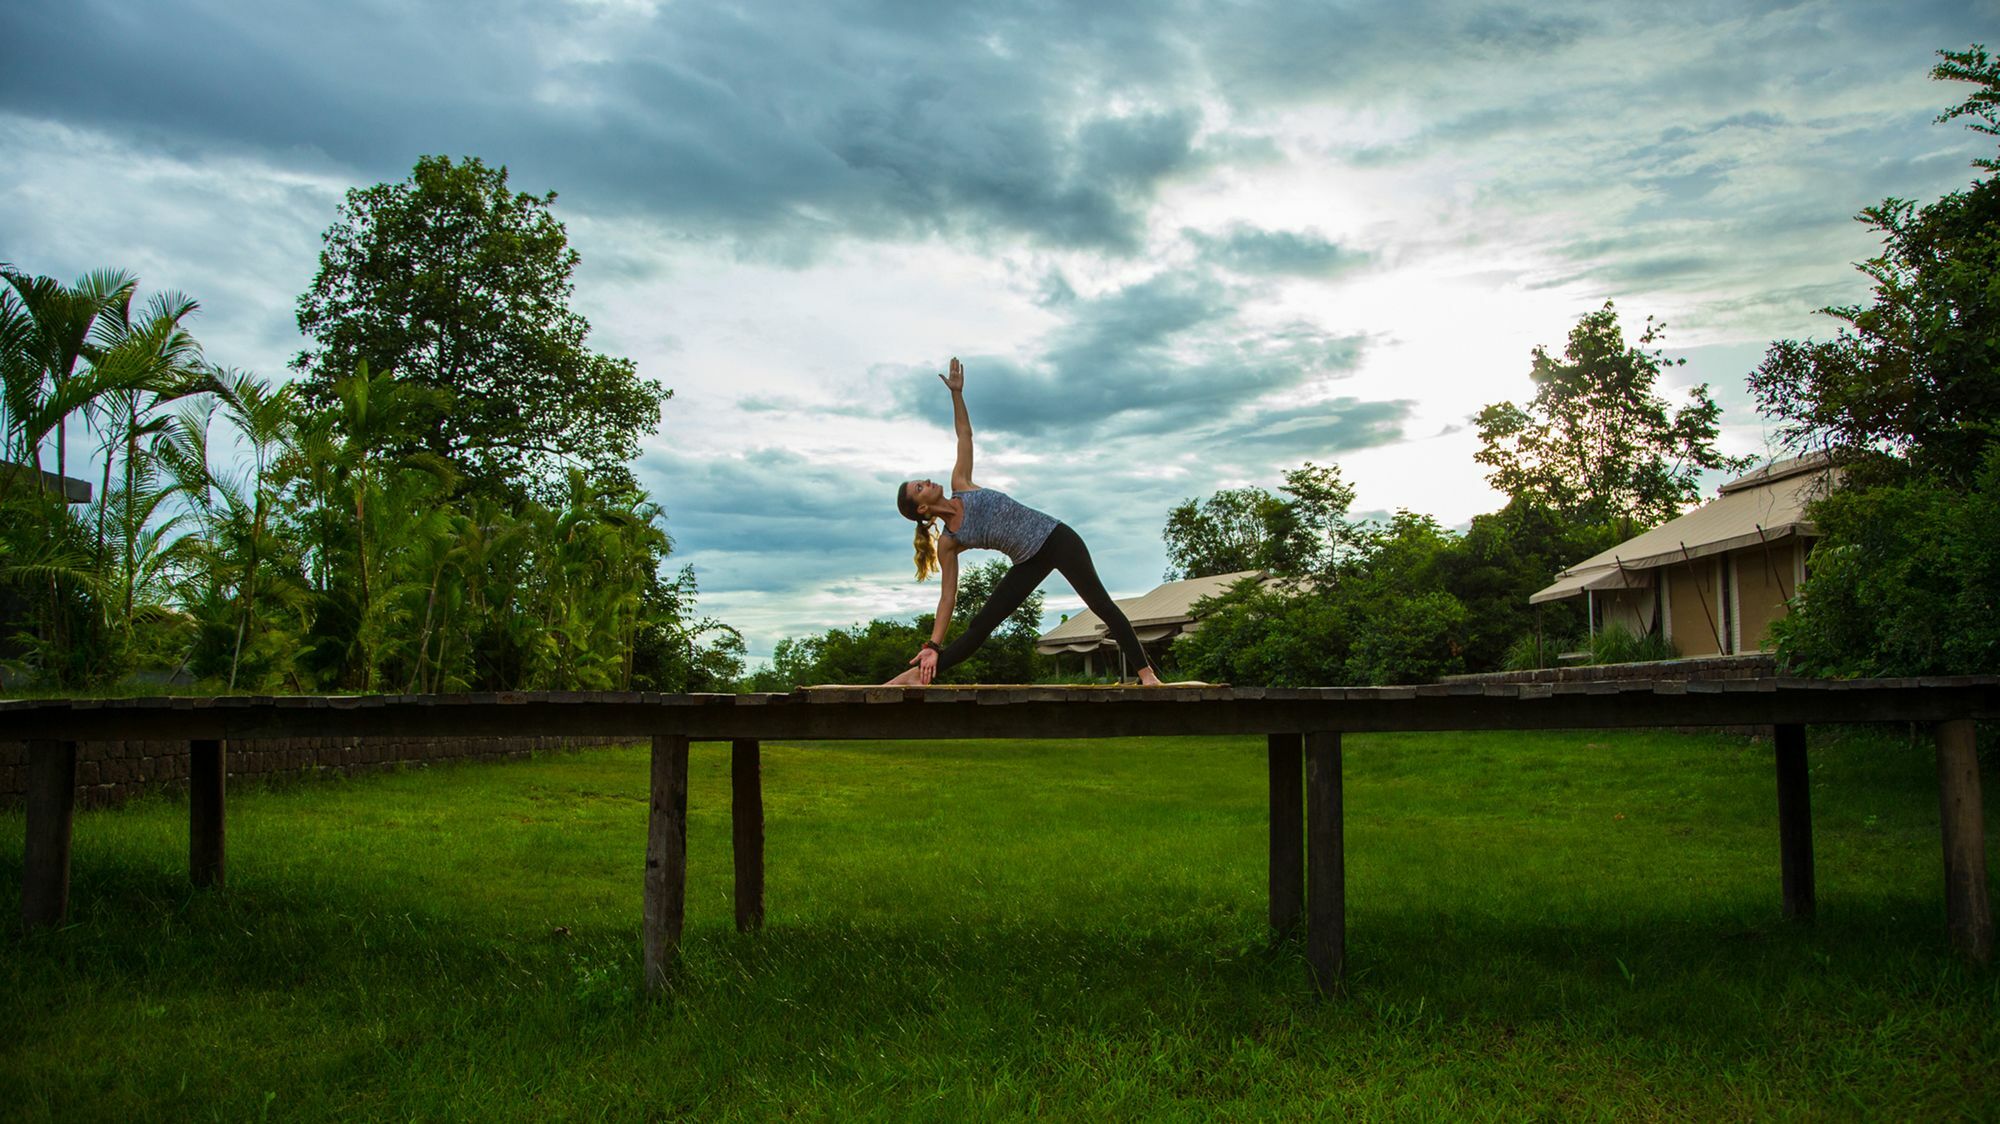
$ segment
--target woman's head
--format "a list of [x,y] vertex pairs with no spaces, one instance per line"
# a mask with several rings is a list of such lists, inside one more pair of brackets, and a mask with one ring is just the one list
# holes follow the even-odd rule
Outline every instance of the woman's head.
[[914,521],[921,521],[929,517],[926,507],[933,510],[945,499],[944,489],[933,480],[918,478],[905,481],[898,485],[897,501],[899,510],[905,517]]
[[943,499],[942,489],[930,480],[907,480],[897,486],[897,506],[900,513],[917,524],[914,541],[914,549],[917,580],[922,581],[937,569],[934,530],[929,506]]

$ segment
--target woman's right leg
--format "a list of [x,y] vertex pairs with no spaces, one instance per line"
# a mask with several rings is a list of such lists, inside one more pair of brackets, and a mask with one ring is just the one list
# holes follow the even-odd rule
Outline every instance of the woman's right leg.
[[986,602],[960,635],[949,643],[938,656],[937,669],[939,673],[969,657],[1009,615],[1018,608],[1055,567],[1047,551],[1038,551],[1034,556],[1012,567],[1003,575]]

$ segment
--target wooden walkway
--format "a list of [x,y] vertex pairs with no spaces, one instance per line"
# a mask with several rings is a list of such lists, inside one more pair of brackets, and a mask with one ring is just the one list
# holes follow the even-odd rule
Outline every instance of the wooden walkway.
[[672,977],[685,915],[687,756],[692,741],[730,741],[737,926],[745,931],[762,926],[764,871],[760,743],[767,740],[1051,738],[1265,734],[1270,802],[1269,924],[1280,938],[1303,931],[1315,987],[1330,992],[1345,973],[1345,929],[1341,735],[1348,732],[1714,726],[1773,726],[1783,914],[1809,920],[1815,908],[1806,743],[1808,723],[1929,723],[1936,737],[1947,919],[1954,946],[1971,961],[1988,963],[1994,946],[1973,722],[2000,717],[2000,676],[1907,680],[1454,684],[1405,688],[1306,689],[1010,687],[829,687],[779,694],[524,693],[423,696],[161,698],[0,701],[0,739],[27,741],[30,748],[21,918],[28,929],[61,923],[67,911],[78,740],[185,739],[190,743],[190,873],[197,885],[221,886],[225,871],[227,745],[231,739],[278,737],[558,735],[651,739],[651,794],[642,901],[645,985],[657,991]]

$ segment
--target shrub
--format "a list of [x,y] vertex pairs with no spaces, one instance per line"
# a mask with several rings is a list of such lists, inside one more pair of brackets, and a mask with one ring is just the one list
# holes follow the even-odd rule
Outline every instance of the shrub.
[[1591,664],[1605,664],[1660,661],[1678,658],[1679,653],[1669,640],[1657,634],[1638,635],[1623,627],[1613,625],[1601,630],[1592,638],[1588,647]]

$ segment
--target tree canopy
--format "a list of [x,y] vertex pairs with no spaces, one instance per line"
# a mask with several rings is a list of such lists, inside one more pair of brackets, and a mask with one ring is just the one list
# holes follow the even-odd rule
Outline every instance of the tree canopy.
[[395,453],[429,452],[449,462],[467,491],[517,498],[532,492],[549,499],[564,489],[567,469],[581,468],[594,478],[628,480],[639,438],[656,430],[668,389],[638,375],[633,362],[587,349],[588,321],[569,307],[578,255],[551,211],[555,192],[540,196],[510,190],[506,167],[425,155],[406,181],[350,190],[337,222],[325,232],[319,271],[297,305],[298,325],[312,345],[295,358],[309,403],[331,404],[335,386],[363,366],[438,394],[438,406]]
[[1279,496],[1257,486],[1221,490],[1201,500],[1186,499],[1169,511],[1163,534],[1169,562],[1163,579],[1169,581],[1254,570],[1295,575],[1323,570],[1353,539],[1347,514],[1354,497],[1353,488],[1342,479],[1337,466],[1319,466],[1309,462],[1287,472]]
[[1612,302],[1582,317],[1572,330],[1560,357],[1539,346],[1533,350],[1530,376],[1536,392],[1525,408],[1510,401],[1489,405],[1474,417],[1482,447],[1474,458],[1493,469],[1487,480],[1509,496],[1548,506],[1570,522],[1619,525],[1626,531],[1662,523],[1699,499],[1699,477],[1704,470],[1742,468],[1749,458],[1728,458],[1715,447],[1720,411],[1705,383],[1690,389],[1688,403],[1674,411],[1654,390],[1663,367],[1685,361],[1667,361],[1656,347],[1665,328],[1649,318],[1636,346],[1628,346]]

